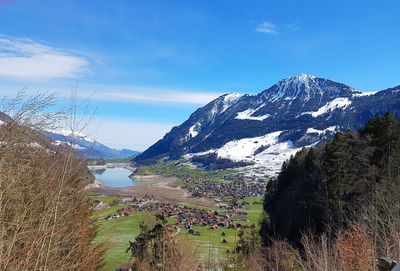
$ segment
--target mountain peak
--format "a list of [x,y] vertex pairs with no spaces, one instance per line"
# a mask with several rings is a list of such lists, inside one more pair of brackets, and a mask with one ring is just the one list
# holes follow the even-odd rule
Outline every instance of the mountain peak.
[[281,80],[276,84],[270,88],[262,92],[262,95],[269,101],[276,101],[282,99],[291,100],[299,98],[303,100],[308,100],[314,97],[319,97],[326,96],[330,98],[345,97],[351,96],[354,91],[352,88],[343,84],[321,78],[318,78],[312,75],[303,73],[296,76],[286,78]]
[[296,76],[292,77],[290,77],[283,80],[293,80],[306,83],[307,82],[310,80],[314,80],[316,77],[312,75],[303,73],[300,74]]
[[306,84],[310,82],[310,81],[314,81],[317,77],[314,76],[314,75],[302,73],[296,76],[292,76],[281,80],[276,84],[285,83],[291,83],[302,84]]

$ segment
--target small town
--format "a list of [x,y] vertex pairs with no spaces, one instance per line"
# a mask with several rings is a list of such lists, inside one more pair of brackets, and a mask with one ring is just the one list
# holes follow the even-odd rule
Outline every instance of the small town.
[[183,181],[185,183],[182,188],[186,189],[190,192],[192,197],[202,197],[216,199],[228,200],[234,202],[247,197],[251,197],[263,195],[265,193],[266,183],[264,180],[258,180],[246,181],[242,179],[235,180],[228,182],[224,183],[206,180],[207,181],[200,181],[193,178],[188,178]]
[[[202,226],[207,227],[211,230],[219,228],[229,228],[233,229],[242,228],[249,228],[248,223],[243,225],[243,222],[248,222],[247,216],[247,212],[235,208],[215,210],[201,209],[188,206],[182,206],[175,203],[149,202],[147,203],[129,204],[129,206],[118,209],[115,214],[110,214],[103,218],[107,220],[116,219],[125,216],[131,216],[135,212],[158,212],[167,217],[176,217],[174,222],[175,226],[179,226],[186,229],[192,229],[192,226]],[[105,205],[99,200],[95,200],[92,206],[100,206]]]

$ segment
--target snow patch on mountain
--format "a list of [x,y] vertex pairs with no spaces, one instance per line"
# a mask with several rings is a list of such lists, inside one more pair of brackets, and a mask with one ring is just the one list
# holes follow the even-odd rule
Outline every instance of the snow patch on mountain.
[[4,124],[5,124],[5,122],[0,120],[0,126]]
[[295,148],[290,140],[288,141],[282,142],[272,145],[261,153],[256,155],[253,160],[257,164],[264,166],[270,170],[277,173],[281,170],[282,164],[298,151],[302,148]]
[[59,146],[60,145],[65,145],[72,146],[73,149],[80,150],[86,149],[86,148],[76,144],[71,144],[70,142],[58,140],[54,140],[53,143],[53,145]]
[[306,114],[310,114],[314,117],[316,117],[337,109],[342,109],[342,110],[346,109],[350,104],[351,106],[352,101],[351,101],[347,98],[340,97],[342,98],[337,98],[329,102],[323,106],[318,109],[317,111],[313,112],[303,112],[302,115]]
[[260,137],[249,138],[245,138],[238,140],[234,140],[227,143],[216,151],[218,157],[232,159],[230,160],[237,161],[244,160],[248,158],[252,157],[255,151],[262,146],[272,145],[277,143],[279,135],[283,132],[281,130],[276,132],[270,133]]
[[232,93],[225,96],[224,97],[223,106],[221,112],[221,113],[225,111],[230,107],[236,103],[240,98],[244,96],[244,94],[236,93]]
[[256,109],[248,109],[241,112],[238,112],[236,117],[235,118],[235,119],[246,120],[256,120],[261,121],[265,119],[266,119],[272,115],[270,115],[268,114],[260,116],[252,116],[260,107]]
[[67,137],[76,138],[78,137],[82,139],[91,143],[92,143],[96,142],[92,139],[88,137],[84,134],[78,131],[65,130],[63,129],[55,130],[50,129],[46,131],[46,132],[54,134],[58,134]]
[[189,128],[189,135],[193,138],[197,136],[201,127],[201,124],[198,122],[196,123],[192,126]]
[[355,97],[370,96],[374,95],[378,92],[361,92],[359,93],[355,93],[351,96]]
[[[303,91],[309,94],[311,88],[310,85],[315,82],[316,77],[312,75],[302,74],[294,77],[287,78],[282,80],[277,83],[278,90],[272,95],[269,98],[270,101],[274,102],[284,97],[285,97],[285,100],[296,99],[300,94]],[[320,87],[318,90],[321,94],[323,92]],[[304,86],[304,90],[303,89]]]
[[263,136],[250,138],[245,138],[238,140],[234,140],[227,143],[219,149],[213,149],[203,152],[186,154],[184,157],[189,158],[200,155],[206,155],[212,153],[216,153],[219,158],[226,158],[235,161],[246,161],[255,163],[255,166],[264,166],[271,172],[276,172],[280,170],[283,162],[290,158],[290,156],[294,154],[302,148],[293,148],[293,144],[290,140],[283,142],[279,142],[279,136],[283,131],[275,131],[277,132],[270,133]]
[[331,133],[336,131],[340,128],[336,125],[334,126],[330,126],[327,128],[323,130],[319,130],[312,128],[308,128],[306,133],[317,133],[318,135],[323,134],[325,134],[327,132],[331,132]]

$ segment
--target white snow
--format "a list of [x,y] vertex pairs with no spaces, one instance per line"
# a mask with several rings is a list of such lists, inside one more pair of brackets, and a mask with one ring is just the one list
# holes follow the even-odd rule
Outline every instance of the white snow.
[[257,149],[263,145],[266,146],[266,145],[277,144],[278,138],[282,131],[277,131],[279,132],[270,133],[260,137],[248,138],[237,140],[231,141],[227,143],[222,147],[217,150],[218,157],[224,158],[228,158],[234,161],[238,161],[246,159],[246,157],[251,157]]
[[256,120],[261,121],[271,116],[268,114],[260,116],[252,116],[252,114],[256,112],[259,108],[255,109],[248,109],[244,111],[237,113],[237,115],[235,118],[235,119],[246,120]]
[[230,94],[229,94],[224,97],[223,106],[221,112],[221,113],[225,111],[239,100],[243,95],[244,94],[236,93],[232,93]]
[[80,146],[76,144],[72,144],[72,148],[75,149],[87,149],[84,147]]
[[47,132],[55,134],[59,134],[66,137],[70,136],[73,137],[79,137],[91,143],[94,143],[95,141],[91,139],[84,134],[80,132],[76,131],[67,130],[61,129],[57,130],[53,130],[49,129]]
[[[291,141],[278,142],[278,138],[282,131],[278,131],[276,132],[270,133],[260,137],[246,138],[229,142],[216,151],[218,157],[230,159],[234,161],[244,161],[253,162],[257,165],[264,166],[273,171],[279,171],[284,161],[290,158],[295,153],[302,148],[294,148]],[[267,148],[260,153],[254,155],[255,151],[264,145]]]
[[0,126],[4,124],[5,124],[5,122],[0,120]]
[[340,97],[342,98],[337,98],[329,102],[323,106],[318,109],[317,111],[313,112],[304,112],[300,115],[308,114],[310,114],[314,117],[316,117],[339,108],[343,110],[353,103],[347,98]]
[[[218,149],[212,149],[204,152],[196,153],[190,153],[184,156],[188,158],[198,155],[205,155],[211,153],[216,153],[221,158],[227,158],[236,161],[241,161],[254,162],[256,166],[265,166],[269,172],[274,172],[274,174],[280,170],[283,162],[290,158],[290,156],[294,154],[302,148],[293,147],[292,141],[278,142],[278,138],[282,131],[275,131],[277,132],[270,133],[263,136],[230,141],[220,148]],[[263,146],[267,148],[260,153],[254,155],[255,151]]]
[[211,126],[214,122],[216,117],[219,113],[219,110],[217,104],[215,104],[212,109],[211,112],[211,120],[210,124]]
[[220,99],[221,97],[217,99],[217,102],[216,102],[211,110],[210,121],[210,125],[214,124],[215,119],[219,114],[224,112],[225,111],[233,105],[236,104],[237,101],[244,96],[244,94],[236,93],[233,93],[222,96],[223,100]]
[[351,96],[355,97],[368,96],[370,96],[374,95],[378,92],[363,92],[361,93],[355,93]]
[[[71,143],[69,142],[57,140],[54,140],[53,145],[58,145],[56,146],[64,144],[70,146],[71,146]],[[75,149],[86,149],[86,148],[76,144],[72,144],[72,148]]]
[[[285,100],[296,99],[302,90],[302,86],[304,85],[305,91],[309,97],[310,93],[310,88],[311,90],[310,84],[314,84],[318,92],[323,93],[323,91],[315,82],[316,77],[312,75],[305,74],[301,74],[294,77],[290,77],[282,80],[277,83],[278,90],[267,98],[272,102],[274,102],[284,97],[285,97]],[[288,93],[288,89],[294,89],[294,92]]]
[[323,130],[318,130],[313,128],[309,128],[307,129],[307,133],[317,133],[318,135],[323,134],[324,134],[329,131],[330,132],[334,132],[338,130],[338,126],[331,126]]
[[189,135],[193,138],[197,136],[201,127],[201,124],[198,122],[196,123],[192,126],[189,128]]

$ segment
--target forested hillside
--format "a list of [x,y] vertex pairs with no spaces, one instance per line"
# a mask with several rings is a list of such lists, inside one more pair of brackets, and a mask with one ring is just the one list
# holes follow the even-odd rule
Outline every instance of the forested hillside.
[[357,132],[349,131],[336,134],[331,142],[318,146],[314,149],[303,149],[283,165],[282,170],[278,177],[268,184],[264,205],[264,209],[268,216],[264,219],[261,232],[265,244],[269,245],[271,237],[289,241],[295,247],[304,248],[305,233],[311,232],[317,236],[324,234],[332,240],[336,238],[340,232],[348,230],[356,223],[364,233],[368,233],[375,256],[391,257],[396,259],[400,259],[400,216],[399,212],[400,200],[399,192],[400,178],[400,121],[394,119],[388,111],[384,117],[377,116],[369,121],[364,128]]

